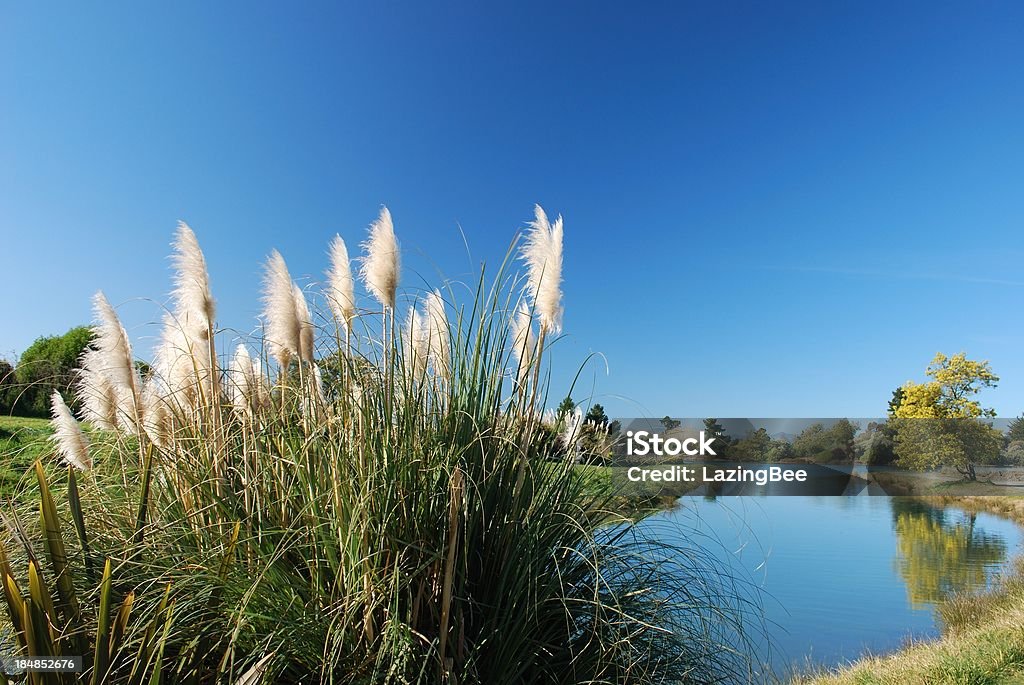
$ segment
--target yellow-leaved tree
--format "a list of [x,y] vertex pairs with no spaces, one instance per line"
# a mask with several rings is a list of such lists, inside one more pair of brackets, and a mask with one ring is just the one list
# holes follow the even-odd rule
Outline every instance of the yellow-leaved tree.
[[996,416],[992,408],[983,408],[975,397],[982,389],[995,387],[999,379],[993,372],[988,361],[969,360],[965,353],[961,352],[950,357],[938,352],[925,372],[931,380],[921,383],[909,381],[897,390],[890,405],[890,421],[896,431],[896,455],[900,466],[922,470],[945,465],[953,466],[967,480],[976,480],[975,464],[992,463],[998,457],[1002,435],[982,419]]

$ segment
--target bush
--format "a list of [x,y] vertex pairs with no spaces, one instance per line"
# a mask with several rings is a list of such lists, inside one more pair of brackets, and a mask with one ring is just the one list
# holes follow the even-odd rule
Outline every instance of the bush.
[[1011,466],[1024,466],[1024,441],[1019,440],[1011,442],[1003,449],[1000,460],[1003,464]]
[[857,457],[869,467],[882,467],[890,465],[896,461],[895,446],[896,431],[889,422],[869,422],[867,428],[856,440]]
[[843,461],[852,460],[854,456],[854,436],[858,427],[845,418],[838,421],[826,430],[821,423],[813,424],[804,430],[793,440],[793,452],[797,457],[814,460],[819,463],[827,463],[831,461]]
[[6,360],[0,359],[0,416],[10,414],[14,404],[15,396],[15,379],[13,366]]
[[[92,332],[90,328],[79,325],[60,336],[46,336],[38,338],[21,355],[14,371],[14,383],[9,387],[8,395],[10,406],[8,412],[19,416],[48,417],[50,398],[54,390],[61,392],[69,403],[74,404],[75,400],[73,389],[74,373],[78,367],[81,356],[91,340]],[[0,377],[4,376],[4,369],[0,365]]]

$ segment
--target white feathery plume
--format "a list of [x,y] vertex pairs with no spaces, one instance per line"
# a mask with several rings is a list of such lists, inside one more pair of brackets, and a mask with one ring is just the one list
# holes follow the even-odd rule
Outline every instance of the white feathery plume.
[[448,378],[451,372],[450,365],[450,351],[451,335],[443,298],[439,290],[434,290],[425,297],[425,312],[427,325],[428,345],[434,373],[444,378]]
[[309,308],[303,292],[297,284],[292,284],[296,322],[299,334],[299,342],[298,349],[300,360],[305,362],[312,363],[314,359],[314,328]]
[[421,378],[425,371],[429,355],[429,341],[427,328],[423,317],[417,310],[415,306],[411,306],[403,329],[402,352],[406,370],[415,379]]
[[89,470],[92,464],[88,451],[88,441],[79,424],[70,411],[59,392],[54,391],[51,396],[51,406],[52,424],[54,432],[50,439],[56,446],[58,452],[68,464],[81,471]]
[[142,394],[143,420],[143,429],[153,443],[160,447],[164,447],[169,444],[172,432],[172,415],[167,398],[168,394],[164,386],[163,380],[154,374],[143,385]]
[[519,362],[517,379],[520,385],[524,385],[528,379],[535,355],[537,342],[533,327],[532,317],[525,300],[520,300],[517,313],[512,323],[512,339],[513,351]]
[[317,364],[313,363],[311,366],[314,389],[321,405],[326,407],[328,403],[328,399],[326,393],[323,381],[321,369]]
[[103,357],[98,350],[88,347],[81,357],[76,388],[83,405],[83,418],[103,430],[114,431],[117,426],[117,396],[111,383],[104,371]]
[[128,434],[135,435],[141,430],[144,412],[144,407],[142,401],[142,390],[143,384],[139,370],[133,367],[131,371],[132,382],[129,387],[122,388],[118,391],[119,417],[121,429]]
[[572,412],[567,412],[563,418],[565,424],[560,439],[565,448],[571,450],[574,448],[581,434],[583,423],[583,415],[582,408],[577,406]]
[[535,220],[530,223],[521,252],[521,259],[527,264],[527,290],[533,300],[535,309],[539,318],[542,331],[557,333],[561,328],[562,309],[561,300],[563,223],[560,215],[552,226],[543,209],[537,204],[535,210]]
[[168,313],[164,317],[164,322],[159,345],[156,351],[153,365],[154,373],[166,387],[168,396],[181,408],[193,407],[199,398],[199,379],[212,372],[209,347],[206,341],[193,338],[175,316]]
[[372,223],[369,230],[369,239],[361,245],[367,253],[361,259],[361,275],[369,292],[386,308],[394,309],[396,291],[399,279],[400,261],[399,247],[394,232],[392,217],[387,207],[383,207],[377,220]]
[[254,360],[244,344],[239,344],[232,358],[229,374],[230,380],[228,391],[233,407],[242,414],[250,414],[257,390],[258,360]]
[[553,429],[557,428],[559,421],[557,410],[553,408],[549,408],[542,412],[538,411],[535,414],[541,424],[549,428]]
[[176,313],[179,324],[185,328],[190,337],[207,340],[214,324],[215,316],[215,303],[210,290],[206,261],[193,230],[185,223],[179,221],[177,233],[173,246],[172,262],[175,269],[173,296],[177,303]]
[[102,292],[97,292],[93,299],[97,324],[93,328],[95,335],[95,348],[99,354],[98,360],[102,367],[102,372],[108,380],[117,402],[119,424],[130,430],[136,419],[136,411],[139,401],[139,390],[130,341],[116,313]]
[[295,309],[296,301],[293,290],[293,284],[284,259],[277,250],[273,250],[266,265],[264,297],[266,326],[265,338],[270,347],[271,354],[277,359],[282,369],[286,369],[291,358],[299,355],[301,333]]
[[[218,373],[211,346],[215,320],[215,304],[210,289],[206,261],[195,235],[189,226],[180,221],[173,245],[172,263],[175,270],[172,297],[174,301],[173,317],[165,317],[164,339],[174,340],[179,358],[173,364],[179,377],[174,390],[178,391],[198,381],[204,385],[207,400],[213,397],[217,390]],[[194,402],[200,397],[196,394],[189,399]],[[173,326],[180,331],[168,330]]]
[[336,320],[344,326],[347,335],[351,335],[351,323],[356,313],[354,290],[354,282],[351,270],[351,264],[346,244],[340,235],[336,235],[331,243],[330,252],[330,258],[331,266],[328,272],[327,297],[330,308]]

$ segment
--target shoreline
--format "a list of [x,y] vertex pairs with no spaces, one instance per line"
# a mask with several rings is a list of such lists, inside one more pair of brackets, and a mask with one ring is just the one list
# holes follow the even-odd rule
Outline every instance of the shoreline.
[[[983,593],[951,597],[935,609],[946,624],[939,639],[912,643],[894,652],[878,656],[866,655],[844,667],[795,677],[790,682],[794,685],[894,685],[958,683],[977,685],[1007,685],[1024,682],[1024,555],[1011,559],[1011,570],[991,589]],[[1024,497],[1001,495],[962,495],[922,494],[909,497],[934,506],[955,507],[967,512],[993,514],[1024,528]]]

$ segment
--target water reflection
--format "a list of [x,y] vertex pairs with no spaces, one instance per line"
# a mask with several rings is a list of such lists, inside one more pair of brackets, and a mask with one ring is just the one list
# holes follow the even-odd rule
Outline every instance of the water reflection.
[[1007,545],[1003,538],[975,528],[976,514],[968,514],[954,510],[937,509],[915,501],[893,498],[891,502],[894,529],[897,545],[896,568],[905,583],[910,604],[916,609],[935,604],[955,593],[980,591],[986,588],[994,568],[1006,560],[1008,552]]

